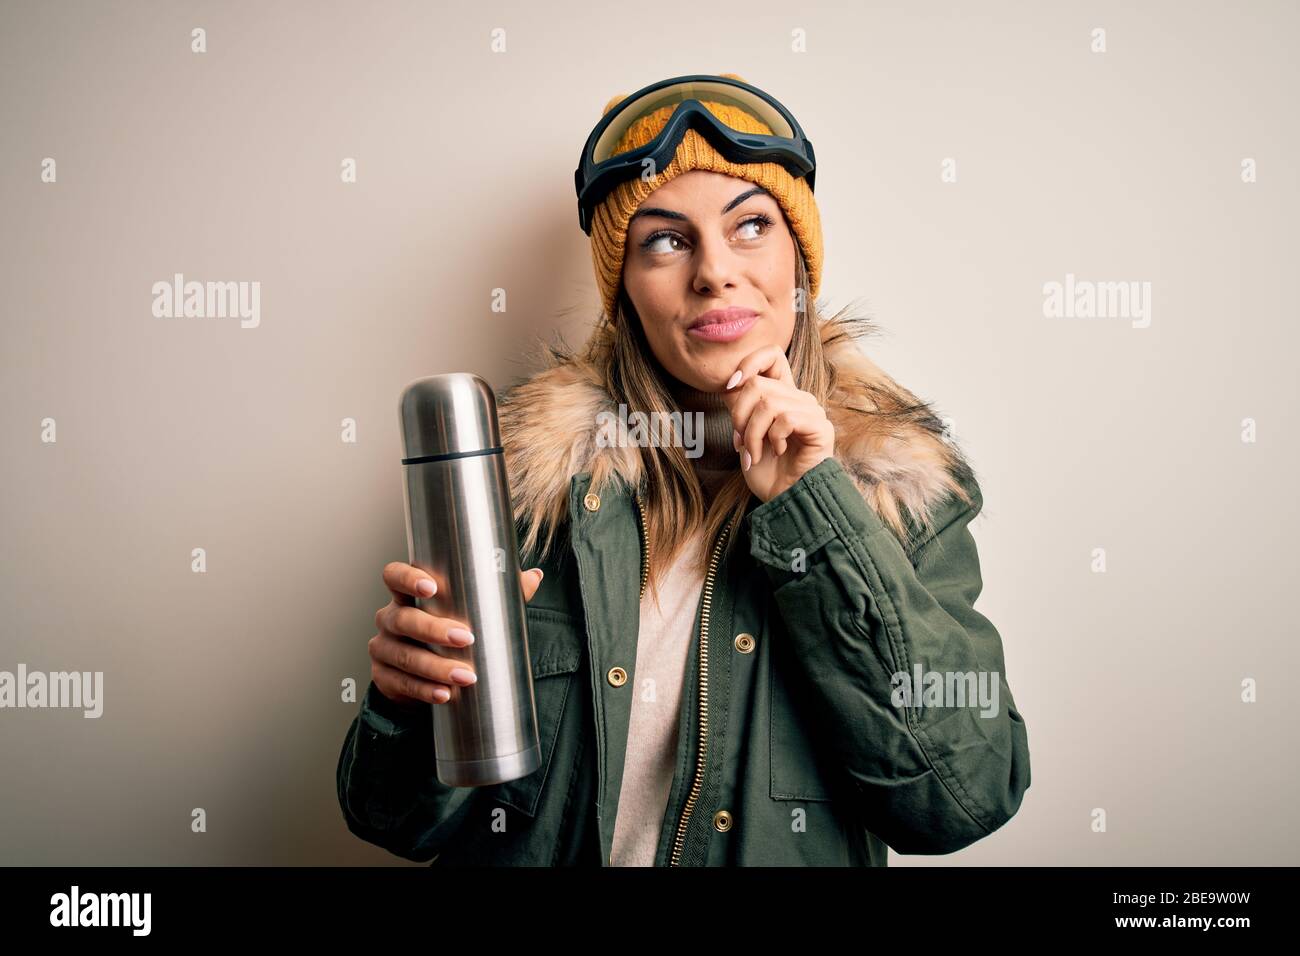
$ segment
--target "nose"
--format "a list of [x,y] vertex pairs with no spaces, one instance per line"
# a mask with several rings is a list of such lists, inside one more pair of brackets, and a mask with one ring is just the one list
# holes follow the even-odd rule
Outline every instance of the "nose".
[[737,284],[738,266],[737,257],[724,238],[714,235],[698,238],[697,244],[693,287],[697,294],[707,297],[724,295],[725,291],[735,289]]

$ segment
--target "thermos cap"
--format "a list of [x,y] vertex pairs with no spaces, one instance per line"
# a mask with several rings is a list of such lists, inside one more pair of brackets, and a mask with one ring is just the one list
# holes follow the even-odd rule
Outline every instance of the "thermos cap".
[[403,458],[407,460],[454,454],[489,451],[501,446],[495,396],[487,382],[474,373],[457,372],[430,376],[413,381],[403,390],[399,403],[399,412],[403,437]]

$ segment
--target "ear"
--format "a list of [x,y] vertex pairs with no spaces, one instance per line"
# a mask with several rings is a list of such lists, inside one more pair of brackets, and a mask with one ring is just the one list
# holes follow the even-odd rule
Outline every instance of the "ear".
[[737,80],[746,83],[749,82],[739,75],[735,73],[721,73],[720,76]]
[[608,113],[630,95],[626,93],[622,93],[615,96],[609,100],[602,111],[601,115],[602,117]]

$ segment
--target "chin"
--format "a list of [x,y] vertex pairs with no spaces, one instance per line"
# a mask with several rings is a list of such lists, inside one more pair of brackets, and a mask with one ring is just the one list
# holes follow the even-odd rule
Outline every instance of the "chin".
[[684,374],[669,373],[679,380],[692,387],[705,391],[720,391],[733,370],[735,366],[727,367],[726,362],[718,363],[714,354],[714,360],[702,365],[695,356],[683,355],[681,364]]

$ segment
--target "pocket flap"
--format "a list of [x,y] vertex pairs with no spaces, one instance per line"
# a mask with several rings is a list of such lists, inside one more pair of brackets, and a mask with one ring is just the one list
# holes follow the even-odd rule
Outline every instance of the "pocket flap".
[[573,674],[579,669],[582,658],[582,621],[566,612],[529,605],[527,609],[528,640],[541,760],[537,769],[527,775],[497,786],[494,798],[530,816],[535,816],[543,789],[552,775],[551,763],[573,683]]
[[528,606],[526,610],[529,651],[533,677],[537,678],[577,671],[581,661],[580,621],[568,613],[547,608]]

